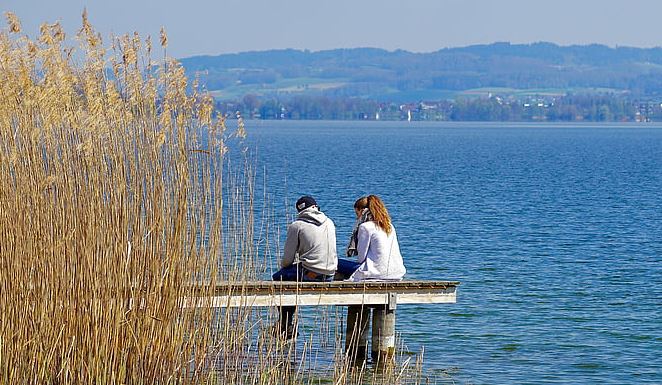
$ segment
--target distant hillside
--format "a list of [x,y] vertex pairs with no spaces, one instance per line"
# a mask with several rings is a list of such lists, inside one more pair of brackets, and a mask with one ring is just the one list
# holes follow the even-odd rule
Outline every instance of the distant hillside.
[[197,75],[218,100],[238,100],[249,94],[258,97],[320,96],[335,97],[360,97],[380,101],[393,101],[442,100],[493,92],[505,94],[626,93],[635,97],[652,97],[662,95],[662,48],[643,49],[623,47],[615,48],[599,45],[577,46],[559,46],[549,43],[518,45],[506,43],[444,49],[430,53],[414,53],[400,50],[392,52],[373,48],[343,49],[314,52],[294,50],[278,50],[186,58],[181,60],[190,76]]

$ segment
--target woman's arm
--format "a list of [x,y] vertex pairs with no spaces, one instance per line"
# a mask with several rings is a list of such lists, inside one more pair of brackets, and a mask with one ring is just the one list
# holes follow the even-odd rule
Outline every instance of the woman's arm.
[[361,225],[358,229],[357,240],[357,253],[358,251],[357,260],[360,264],[361,263],[365,262],[370,244],[371,233],[365,226]]

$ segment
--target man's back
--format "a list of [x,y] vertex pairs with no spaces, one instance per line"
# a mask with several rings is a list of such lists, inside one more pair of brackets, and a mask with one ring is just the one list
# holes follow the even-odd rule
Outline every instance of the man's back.
[[336,240],[335,226],[332,220],[329,218],[316,207],[311,207],[300,212],[297,219],[293,223],[288,226],[287,237],[284,252],[282,265],[285,267],[295,262],[295,258],[298,254],[298,261],[302,263],[304,267],[316,273],[328,275],[333,275],[337,267]]

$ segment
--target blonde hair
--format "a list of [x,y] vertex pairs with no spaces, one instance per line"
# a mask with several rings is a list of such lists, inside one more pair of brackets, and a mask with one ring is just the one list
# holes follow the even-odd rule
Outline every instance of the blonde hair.
[[[378,196],[374,195],[370,195],[365,197],[368,209],[369,209],[377,226],[382,229],[385,233],[389,234],[392,230],[391,223],[391,219],[385,206],[382,200]],[[356,202],[355,205],[356,208]]]

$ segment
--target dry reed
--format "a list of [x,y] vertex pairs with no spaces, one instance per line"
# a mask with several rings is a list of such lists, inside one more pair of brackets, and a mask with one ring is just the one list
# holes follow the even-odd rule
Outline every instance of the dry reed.
[[[277,233],[266,214],[255,224],[255,173],[249,160],[232,166],[227,155],[232,142],[246,134],[241,118],[236,130],[226,130],[225,118],[214,119],[213,99],[188,82],[183,69],[174,59],[153,62],[151,42],[135,34],[114,38],[107,49],[83,13],[83,25],[77,37],[80,47],[66,47],[64,33],[59,24],[43,24],[38,40],[22,36],[19,19],[8,12],[8,28],[0,32],[0,317],[0,384],[154,384],[177,383],[267,384],[332,382],[338,384],[362,382],[393,383],[418,382],[420,373],[403,381],[401,366],[379,376],[349,367],[342,351],[342,312],[315,312],[313,316],[302,316],[301,325],[328,325],[323,329],[308,328],[298,345],[284,343],[271,335],[274,310],[232,309],[221,311],[204,306],[183,310],[183,298],[209,296],[218,281],[246,282],[263,276],[272,249],[277,248]],[[325,346],[336,352],[329,377],[323,381],[317,374],[319,351]],[[168,39],[162,29],[159,40],[164,50]]]

